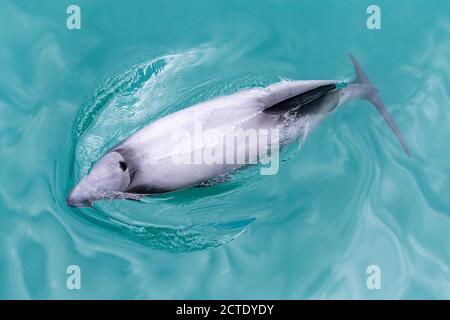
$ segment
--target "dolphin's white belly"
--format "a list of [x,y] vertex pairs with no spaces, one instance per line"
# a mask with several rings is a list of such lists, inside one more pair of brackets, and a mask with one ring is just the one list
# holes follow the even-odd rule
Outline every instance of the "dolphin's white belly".
[[[246,90],[230,95],[210,100],[165,116],[132,135],[116,148],[127,155],[127,160],[135,164],[133,168],[136,172],[128,189],[129,192],[152,193],[170,191],[197,184],[231,171],[242,166],[243,162],[205,163],[204,159],[198,160],[195,155],[202,154],[205,149],[210,148],[215,144],[204,137],[205,133],[212,129],[217,134],[224,136],[237,131],[250,129],[258,135],[257,139],[253,140],[253,144],[258,142],[267,132],[280,126],[279,115],[272,115],[261,112],[267,107],[276,102],[318,85],[326,81],[297,81],[279,83],[268,87]],[[248,142],[245,146],[235,146],[245,148],[247,155],[247,160],[256,158],[258,148]],[[192,143],[182,143],[183,139],[176,139],[181,135],[189,135]],[[187,163],[176,159],[185,159],[190,156],[193,162]]]
[[[219,139],[208,139],[208,133],[214,132],[215,137],[223,137],[239,129],[244,130],[253,129],[256,134],[260,133],[262,129],[271,129],[277,124],[277,117],[263,114],[262,110],[266,104],[267,91],[263,89],[253,89],[229,96],[211,100],[191,107],[169,115],[158,120],[137,132],[117,147],[133,150],[133,163],[139,163],[139,174],[136,175],[130,188],[147,188],[156,192],[170,191],[195,184],[226,173],[240,167],[242,163],[222,161],[222,163],[205,163],[205,159],[199,159],[198,155],[202,156],[206,148],[212,150],[224,141]],[[246,150],[258,150],[252,147],[247,146]],[[184,160],[188,158],[192,160],[189,164]],[[257,157],[254,153],[249,157]]]

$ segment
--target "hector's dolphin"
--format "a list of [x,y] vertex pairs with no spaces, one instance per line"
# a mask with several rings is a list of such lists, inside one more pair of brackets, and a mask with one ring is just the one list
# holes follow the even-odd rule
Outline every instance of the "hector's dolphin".
[[[91,206],[94,201],[104,199],[139,199],[146,195],[173,191],[201,184],[216,178],[221,177],[245,164],[240,163],[204,163],[190,164],[173,161],[173,153],[190,153],[207,148],[204,139],[192,146],[176,143],[170,138],[176,130],[190,133],[194,131],[195,123],[201,123],[204,129],[212,129],[224,135],[229,131],[239,129],[246,130],[251,129],[261,133],[273,129],[279,129],[279,139],[288,141],[293,136],[304,138],[322,119],[337,107],[348,101],[359,98],[370,101],[380,113],[399,141],[405,152],[410,156],[410,152],[396,125],[386,110],[377,90],[364,73],[356,60],[350,56],[356,72],[356,77],[354,81],[346,83],[335,80],[283,81],[264,88],[253,88],[197,104],[166,116],[141,129],[105,154],[93,167],[90,171],[70,193],[66,201],[70,206],[81,207]],[[250,143],[240,140],[242,142],[232,142],[246,151],[246,161],[255,156],[255,148],[251,148]]]

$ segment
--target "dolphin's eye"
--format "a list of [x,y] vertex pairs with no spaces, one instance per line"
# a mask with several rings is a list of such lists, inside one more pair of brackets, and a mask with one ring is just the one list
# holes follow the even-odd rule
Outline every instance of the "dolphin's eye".
[[127,166],[125,162],[121,161],[119,161],[119,165],[122,170],[122,171],[126,171],[127,170]]

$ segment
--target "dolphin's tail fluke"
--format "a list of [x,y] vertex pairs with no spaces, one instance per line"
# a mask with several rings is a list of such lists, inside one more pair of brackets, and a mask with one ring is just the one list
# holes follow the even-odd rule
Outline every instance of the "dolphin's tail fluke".
[[356,75],[354,81],[349,84],[349,87],[353,87],[354,90],[357,91],[356,95],[360,98],[364,99],[371,102],[376,108],[382,116],[387,124],[395,135],[399,141],[404,150],[410,158],[411,156],[411,152],[394,121],[386,109],[383,102],[379,96],[378,91],[365,74],[362,69],[358,61],[351,55],[349,55],[351,59],[355,69]]

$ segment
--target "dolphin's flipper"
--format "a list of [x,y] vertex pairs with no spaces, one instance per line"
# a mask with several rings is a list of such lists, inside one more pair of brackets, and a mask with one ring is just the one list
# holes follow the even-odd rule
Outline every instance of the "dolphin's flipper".
[[229,174],[225,174],[223,175],[217,176],[215,177],[200,183],[194,186],[196,188],[201,188],[213,186],[217,184],[229,182],[231,180],[231,176]]
[[139,194],[125,193],[124,195],[124,199],[126,199],[136,201],[140,201],[142,199],[146,196],[148,195],[144,194]]
[[126,192],[108,191],[100,191],[102,198],[109,199],[125,199],[138,201],[148,195],[149,194],[130,193]]
[[264,109],[263,112],[269,114],[282,114],[288,112],[288,111],[295,112],[303,106],[315,101],[329,92],[336,89],[336,84],[332,83],[319,86],[297,95],[281,101]]
[[407,155],[411,158],[411,153],[409,148],[394,121],[386,109],[384,104],[376,89],[368,78],[363,71],[358,61],[351,55],[349,55],[352,62],[354,66],[356,75],[355,80],[348,87],[353,87],[355,91],[358,91],[358,95],[362,98],[371,102],[376,108],[382,116],[389,127],[397,138]]

